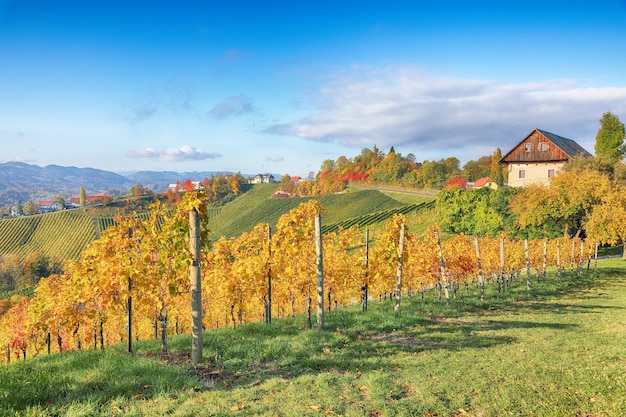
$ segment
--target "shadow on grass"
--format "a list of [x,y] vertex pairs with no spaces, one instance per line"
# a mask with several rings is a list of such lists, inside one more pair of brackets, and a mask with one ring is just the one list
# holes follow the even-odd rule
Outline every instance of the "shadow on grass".
[[90,404],[97,410],[99,405],[104,404],[115,398],[149,399],[159,392],[193,387],[195,382],[187,377],[187,370],[164,365],[160,362],[137,356],[118,353],[108,349],[105,353],[98,351],[72,352],[37,358],[2,367],[0,371],[0,415],[9,410],[13,412],[25,411],[30,408],[43,408],[53,415],[63,415],[62,410],[69,405],[81,403]]
[[[334,372],[343,373],[393,368],[398,355],[413,355],[431,352],[486,348],[514,343],[516,339],[506,334],[506,330],[543,328],[559,331],[574,331],[578,326],[554,322],[536,322],[525,320],[508,320],[505,316],[529,312],[549,315],[562,314],[594,313],[613,308],[602,304],[600,300],[608,297],[607,284],[624,275],[621,268],[603,268],[599,276],[566,277],[558,284],[551,275],[545,284],[533,282],[533,288],[528,292],[524,279],[517,279],[505,294],[498,293],[493,284],[488,285],[485,301],[480,301],[477,289],[473,286],[469,295],[459,293],[449,306],[438,302],[435,295],[403,297],[401,313],[394,312],[392,301],[372,302],[366,314],[357,306],[333,310],[325,314],[325,331],[306,330],[303,316],[277,320],[270,326],[260,323],[252,323],[232,329],[211,330],[204,333],[204,364],[194,369],[187,360],[191,345],[189,335],[169,338],[170,351],[184,360],[169,364],[144,355],[158,350],[158,341],[138,343],[136,347],[142,355],[123,354],[123,346],[112,348],[103,353],[94,351],[62,354],[23,362],[0,368],[0,412],[24,412],[31,408],[47,408],[50,415],[61,415],[73,404],[82,403],[89,404],[97,410],[100,405],[109,404],[117,398],[148,400],[160,394],[178,395],[183,391],[209,389],[226,391],[276,378],[294,379],[306,375]],[[585,304],[575,304],[577,299],[585,300]],[[598,303],[588,303],[589,299],[599,299]],[[567,302],[558,302],[566,294]]]
[[[218,366],[229,369],[231,378],[224,386],[216,385],[215,389],[231,389],[254,381],[258,383],[270,378],[295,378],[302,375],[332,371],[347,372],[357,369],[365,371],[392,367],[397,354],[418,354],[422,352],[448,350],[479,349],[516,342],[515,337],[496,333],[500,330],[545,328],[556,331],[575,331],[579,325],[554,322],[536,322],[497,319],[498,315],[526,312],[553,314],[599,313],[608,309],[617,308],[599,304],[558,303],[558,299],[566,295],[571,298],[605,297],[606,282],[623,275],[623,269],[605,269],[600,276],[565,277],[558,284],[552,276],[546,284],[534,282],[530,291],[526,289],[526,281],[519,279],[503,294],[498,293],[492,285],[488,292],[486,301],[480,301],[475,287],[470,295],[458,295],[450,307],[438,302],[434,294],[402,298],[402,313],[394,313],[392,301],[372,302],[367,313],[363,313],[358,306],[326,312],[324,332],[304,330],[305,322],[302,317],[281,321],[274,325],[252,324],[209,337],[205,344],[205,355]],[[463,319],[472,314],[473,319]]]

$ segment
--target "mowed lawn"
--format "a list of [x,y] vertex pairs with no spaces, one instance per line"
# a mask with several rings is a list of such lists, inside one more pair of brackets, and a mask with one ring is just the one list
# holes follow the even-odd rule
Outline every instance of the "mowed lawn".
[[461,286],[450,307],[438,302],[435,292],[402,297],[401,313],[394,313],[391,300],[371,302],[366,314],[357,306],[326,312],[326,331],[306,330],[304,317],[278,319],[270,326],[260,323],[204,332],[204,364],[195,370],[189,363],[190,340],[188,336],[170,338],[171,355],[164,357],[158,356],[159,344],[155,340],[136,344],[139,353],[125,354],[125,346],[111,346],[104,353],[97,351],[48,355],[0,366],[0,415],[47,416],[142,416],[147,415],[190,416],[346,416],[626,416],[626,261],[619,259],[600,260],[596,274],[592,269],[581,277],[567,273],[559,284],[551,273],[545,284],[536,282],[534,274],[531,291],[527,290],[524,274],[502,295],[490,284],[484,302],[479,301],[477,288]]

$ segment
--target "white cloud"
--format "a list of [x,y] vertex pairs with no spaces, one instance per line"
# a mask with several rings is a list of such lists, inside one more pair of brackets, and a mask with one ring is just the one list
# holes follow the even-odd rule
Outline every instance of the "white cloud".
[[215,159],[221,157],[222,155],[218,153],[207,153],[198,148],[186,145],[179,148],[168,148],[161,151],[148,147],[142,149],[132,150],[127,153],[127,156],[137,158],[146,158],[157,159],[169,162],[192,161],[211,159]]
[[127,156],[137,158],[158,158],[160,154],[156,149],[149,147],[147,147],[142,149],[132,150],[127,153]]
[[299,120],[274,124],[264,129],[266,133],[294,136],[315,141],[334,141],[350,147],[370,147],[375,144],[382,148],[402,145],[417,154],[421,150],[448,150],[451,156],[458,149],[507,147],[515,144],[536,127],[579,141],[581,137],[592,138],[599,127],[598,121],[604,112],[611,111],[619,115],[626,115],[626,87],[581,87],[575,80],[550,80],[532,83],[506,84],[490,81],[433,76],[416,67],[389,67],[377,70],[361,70],[334,76],[310,98],[318,111]]

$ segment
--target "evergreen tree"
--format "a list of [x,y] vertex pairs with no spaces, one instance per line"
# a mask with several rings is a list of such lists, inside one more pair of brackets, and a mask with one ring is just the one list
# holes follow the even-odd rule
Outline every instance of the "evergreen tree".
[[499,186],[503,185],[504,181],[504,177],[502,165],[499,162],[502,158],[501,148],[497,148],[491,158],[491,163],[490,178]]
[[623,123],[621,123],[618,117],[610,112],[605,112],[600,122],[601,126],[596,136],[595,151],[597,156],[612,163],[617,163],[623,158],[626,147],[624,144],[625,132],[625,127]]

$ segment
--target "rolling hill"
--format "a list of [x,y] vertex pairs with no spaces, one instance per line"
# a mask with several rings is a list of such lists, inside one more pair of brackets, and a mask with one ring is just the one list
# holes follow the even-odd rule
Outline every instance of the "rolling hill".
[[[223,207],[213,209],[209,220],[210,236],[211,240],[216,240],[222,236],[229,238],[250,230],[257,224],[264,222],[274,226],[280,217],[303,202],[315,198],[325,209],[322,216],[325,232],[336,230],[340,227],[349,227],[355,224],[361,227],[381,224],[396,213],[414,213],[433,206],[426,200],[411,203],[401,202],[377,190],[350,190],[343,194],[315,197],[271,199],[276,184],[260,184],[251,187],[249,191]],[[8,219],[0,221],[0,254],[18,254],[22,256],[34,251],[61,260],[78,258],[82,250],[105,229],[115,223],[110,215],[98,215],[98,211],[92,208],[87,211],[81,209]]]

